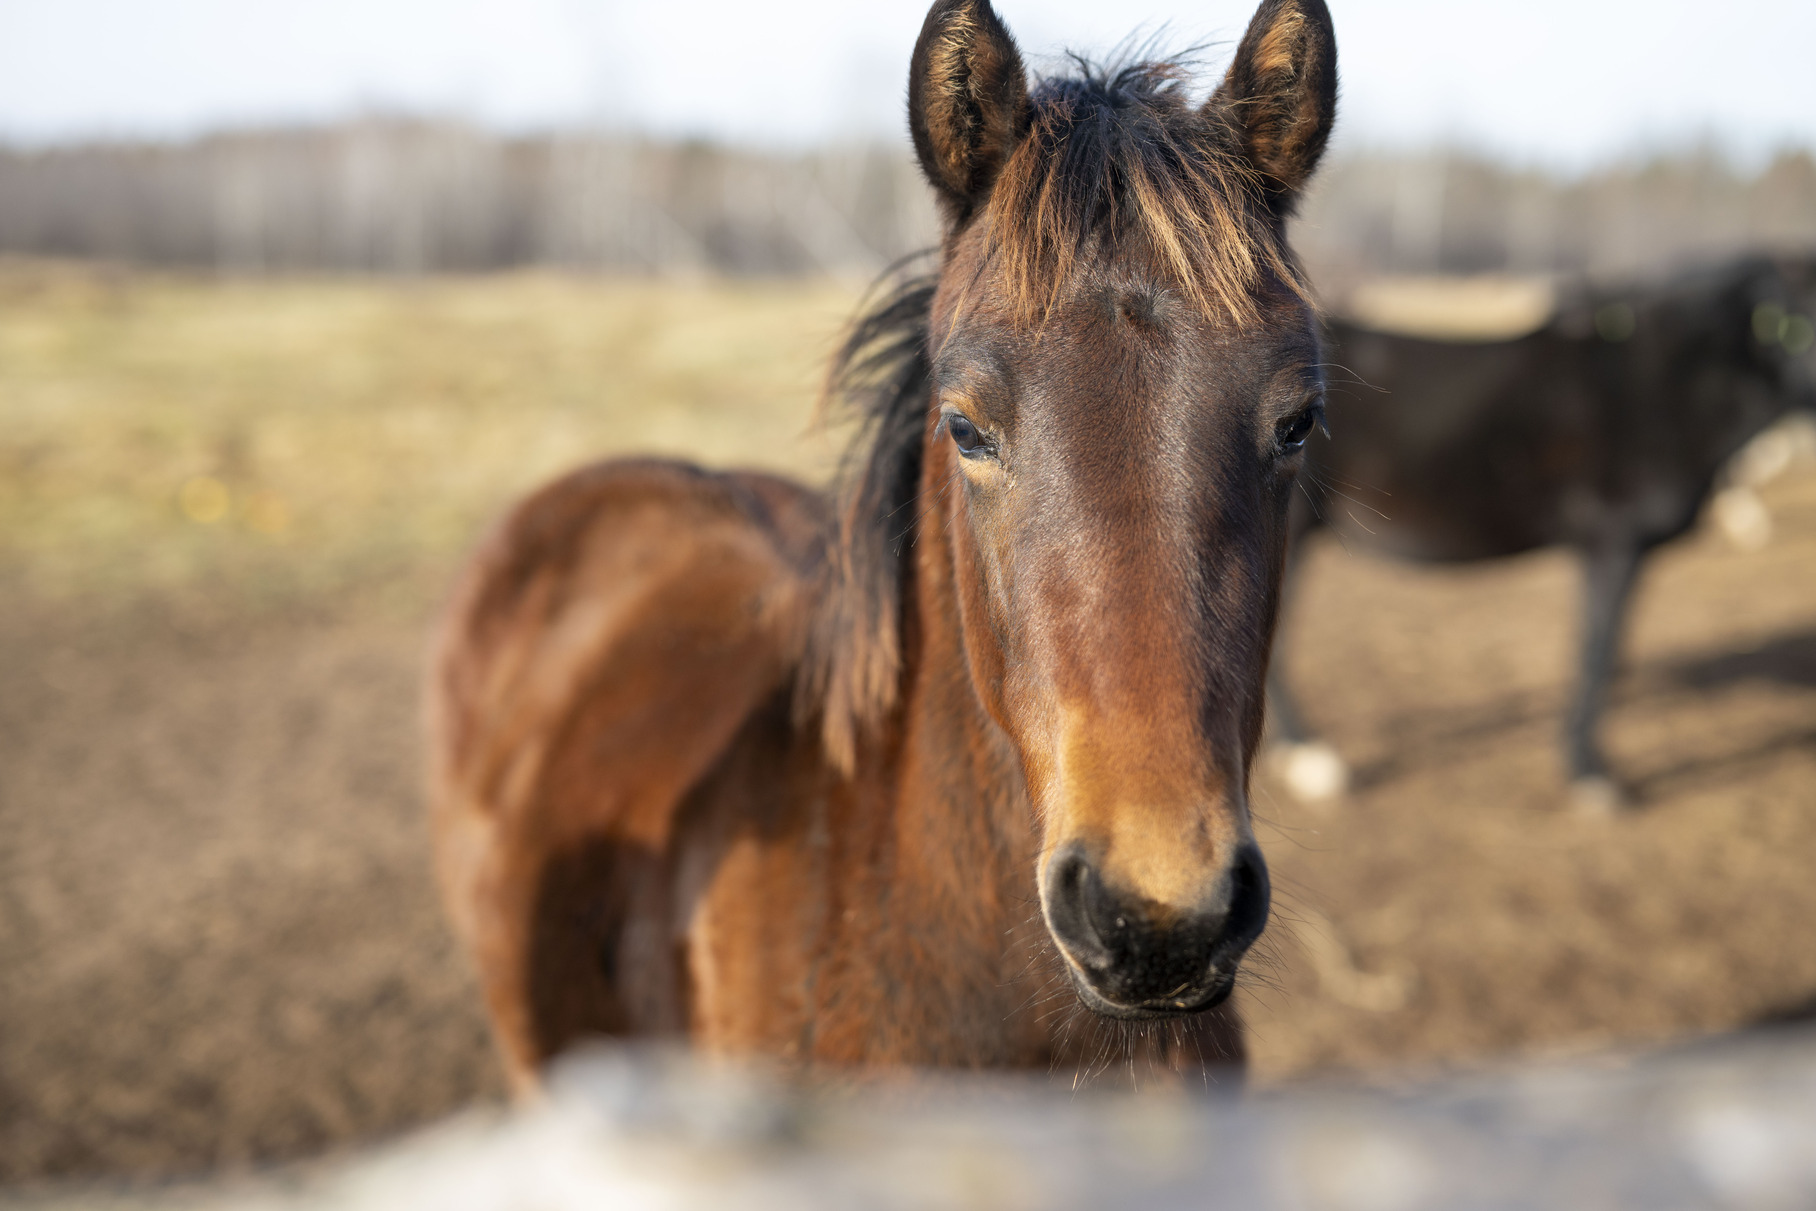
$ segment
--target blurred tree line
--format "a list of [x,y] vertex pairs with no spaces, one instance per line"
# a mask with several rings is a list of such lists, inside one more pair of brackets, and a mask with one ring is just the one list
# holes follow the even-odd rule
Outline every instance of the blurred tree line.
[[[332,127],[235,132],[178,143],[99,143],[27,150],[0,148],[0,251],[251,271],[323,269],[395,273],[480,270],[528,265],[636,272],[708,272],[738,275],[868,274],[933,240],[936,217],[905,148],[874,146],[791,154],[608,134],[568,133],[509,138],[452,122],[372,118]],[[1749,248],[1816,248],[1816,162],[1807,151],[1785,152],[1757,171],[1740,171],[1713,149],[1616,164],[1572,178],[1511,167],[1468,153],[1349,153],[1328,166],[1305,205],[1294,239],[1316,279],[1331,290],[1381,274],[1511,273],[1616,278],[1647,274]]]
[[934,214],[913,164],[894,149],[864,148],[795,155],[766,154],[704,144],[585,134],[503,137],[457,123],[373,118],[336,127],[220,134],[185,143],[97,144],[0,152],[0,252],[114,259],[168,265],[209,265],[236,271],[327,269],[398,273],[483,270],[533,264],[624,271],[706,271],[739,275],[870,272],[928,242]]

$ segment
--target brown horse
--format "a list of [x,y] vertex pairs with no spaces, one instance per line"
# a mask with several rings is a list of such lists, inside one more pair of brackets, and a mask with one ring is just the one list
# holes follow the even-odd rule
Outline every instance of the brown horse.
[[1335,114],[1335,44],[1322,0],[1264,0],[1209,101],[1189,103],[1176,65],[1147,63],[1029,84],[1018,50],[987,0],[937,0],[912,54],[909,113],[914,144],[946,220],[936,275],[902,284],[856,325],[831,381],[872,420],[842,491],[830,499],[780,479],[652,461],[601,463],[551,485],[514,509],[473,560],[446,624],[432,681],[435,826],[440,873],[458,928],[475,955],[496,1034],[520,1088],[563,1047],[586,1035],[679,1035],[707,1049],[826,1065],[1087,1065],[1114,1056],[1173,1070],[1240,1058],[1240,1031],[1224,1000],[1268,913],[1268,881],[1245,799],[1286,547],[1288,499],[1324,390],[1315,318],[1283,238],[1284,221],[1322,152]]

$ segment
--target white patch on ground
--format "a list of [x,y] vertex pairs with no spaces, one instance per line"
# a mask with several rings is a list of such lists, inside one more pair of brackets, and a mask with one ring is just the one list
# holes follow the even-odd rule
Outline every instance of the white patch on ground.
[[1712,515],[1724,536],[1738,551],[1753,552],[1765,548],[1770,542],[1773,530],[1771,514],[1761,497],[1751,486],[1738,485],[1723,489],[1716,494],[1711,503]]
[[1348,791],[1349,775],[1347,764],[1332,746],[1321,741],[1281,745],[1276,758],[1282,779],[1293,796],[1303,803],[1328,803],[1341,797]]

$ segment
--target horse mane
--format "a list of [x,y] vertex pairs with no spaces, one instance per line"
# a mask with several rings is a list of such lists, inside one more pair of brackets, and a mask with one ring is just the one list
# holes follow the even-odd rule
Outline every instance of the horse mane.
[[[1074,56],[1076,75],[1042,78],[1032,94],[1030,128],[994,183],[987,211],[987,255],[1004,267],[1013,307],[1024,324],[1043,321],[1072,272],[1089,258],[1138,240],[1146,246],[1195,306],[1240,328],[1257,319],[1256,282],[1269,277],[1304,298],[1308,291],[1284,241],[1281,210],[1262,177],[1238,154],[1236,137],[1219,111],[1188,104],[1181,61],[1157,59],[1099,66]],[[843,770],[854,769],[858,744],[897,706],[903,663],[904,604],[909,587],[931,376],[928,325],[939,276],[919,254],[887,270],[831,361],[825,396],[826,411],[860,421],[836,489],[836,514],[821,594],[808,630],[797,708],[802,719],[819,716],[827,756]]]
[[859,425],[837,484],[833,534],[815,616],[809,625],[798,714],[820,716],[827,755],[847,773],[854,767],[859,738],[895,705],[902,666],[902,606],[907,588],[931,376],[928,331],[938,273],[913,269],[927,254],[916,254],[886,271],[871,305],[853,322],[830,366],[824,404],[829,414],[856,418]]

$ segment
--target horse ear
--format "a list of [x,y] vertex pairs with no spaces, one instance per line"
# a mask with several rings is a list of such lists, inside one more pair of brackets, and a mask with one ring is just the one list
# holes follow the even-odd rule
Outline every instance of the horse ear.
[[988,0],[936,0],[926,19],[912,56],[909,84],[909,124],[921,167],[939,195],[950,225],[961,223],[987,194],[1000,170],[1028,128],[1030,109],[1026,72],[1016,45]]
[[1268,182],[1278,208],[1289,207],[1318,165],[1334,123],[1337,92],[1337,57],[1333,26],[1324,0],[1264,0],[1252,19],[1224,79],[1205,107],[1208,115],[1225,126],[1239,151]]

